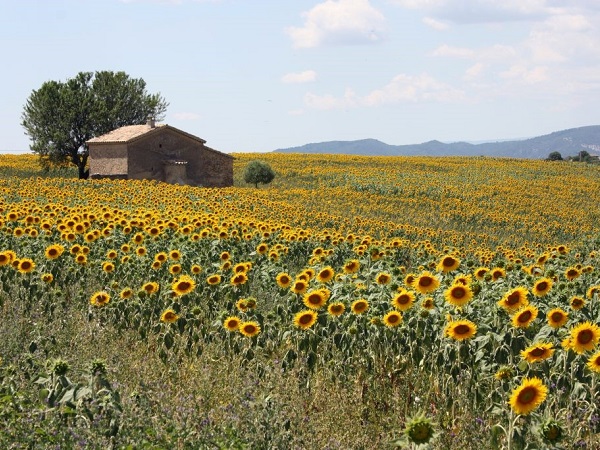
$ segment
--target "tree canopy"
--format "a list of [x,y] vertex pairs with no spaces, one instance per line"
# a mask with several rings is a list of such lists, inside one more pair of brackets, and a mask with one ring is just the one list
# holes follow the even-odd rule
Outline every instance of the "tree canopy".
[[160,94],[147,94],[145,81],[141,78],[135,79],[123,72],[101,71],[95,72],[82,72],[64,82],[58,81],[47,81],[37,90],[33,91],[27,100],[22,113],[22,125],[32,142],[30,148],[49,163],[61,163],[66,161],[78,166],[79,178],[87,178],[86,166],[89,153],[86,143],[89,139],[106,133],[122,126],[144,124],[150,115],[158,120],[162,119],[168,104]]
[[266,163],[258,160],[254,160],[249,163],[246,167],[244,173],[244,182],[254,184],[257,188],[259,183],[263,184],[267,184],[271,182],[275,177],[275,173],[270,166]]

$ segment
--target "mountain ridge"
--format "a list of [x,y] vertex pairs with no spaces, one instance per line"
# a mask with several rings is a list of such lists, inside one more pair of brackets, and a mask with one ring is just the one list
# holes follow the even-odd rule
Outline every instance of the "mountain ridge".
[[306,144],[301,146],[279,149],[272,151],[279,153],[306,153],[329,154],[342,154],[376,156],[484,156],[532,159],[546,159],[551,152],[558,151],[564,158],[577,155],[581,151],[585,150],[592,155],[600,155],[600,124],[562,130],[545,135],[525,139],[513,140],[505,140],[475,144],[463,141],[447,143],[436,140],[432,140],[418,144],[398,145],[391,145],[373,138],[369,138],[350,141],[330,141]]

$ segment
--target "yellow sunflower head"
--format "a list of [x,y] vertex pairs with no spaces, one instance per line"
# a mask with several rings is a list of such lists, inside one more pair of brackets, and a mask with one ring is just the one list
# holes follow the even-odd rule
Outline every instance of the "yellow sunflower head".
[[387,327],[392,328],[399,326],[402,322],[403,319],[401,313],[397,311],[389,311],[383,318],[383,322]]
[[541,278],[535,282],[532,291],[533,295],[538,297],[542,297],[549,293],[552,287],[553,283],[552,279],[548,278]]
[[239,318],[234,316],[230,316],[225,319],[223,323],[223,327],[229,332],[233,332],[238,330],[241,323],[242,323],[240,319]]
[[177,321],[179,317],[175,312],[175,311],[171,309],[167,309],[161,314],[161,318],[160,320],[165,323],[173,323]]
[[248,321],[240,324],[238,329],[244,336],[248,337],[252,337],[256,336],[260,333],[261,329],[260,325],[256,322],[252,321]]
[[328,305],[328,311],[329,315],[336,317],[339,316],[344,313],[345,309],[345,305],[343,303],[339,302],[335,302]]
[[555,308],[547,312],[547,321],[549,326],[556,329],[561,327],[567,323],[568,319],[568,313],[563,310],[559,308]]
[[317,312],[310,310],[305,310],[297,313],[294,317],[294,325],[299,328],[305,330],[313,326],[317,320],[318,316]]
[[427,294],[433,292],[439,287],[440,283],[439,279],[428,271],[424,271],[415,280],[412,285],[418,291],[423,294]]
[[461,307],[467,304],[473,297],[473,293],[470,286],[461,284],[455,284],[449,288],[444,292],[444,296],[447,302],[456,307]]
[[597,325],[587,321],[572,328],[570,334],[570,346],[575,352],[580,354],[592,350],[597,346],[600,339],[600,327]]
[[321,282],[322,283],[326,283],[332,280],[333,279],[335,275],[335,271],[329,266],[327,266],[320,270],[318,274],[317,275],[317,281]]
[[460,260],[456,257],[449,255],[445,255],[440,261],[437,266],[437,270],[441,272],[446,273],[456,270],[460,265]]
[[172,283],[172,290],[175,294],[179,296],[187,294],[193,291],[196,287],[196,283],[190,276],[184,275]]
[[476,334],[477,330],[477,326],[472,322],[468,320],[455,320],[457,321],[452,321],[446,326],[445,330],[445,334],[449,337],[456,340],[464,340],[472,338]]
[[416,297],[414,292],[409,291],[402,289],[392,298],[392,306],[400,311],[406,311],[410,309],[413,305]]
[[351,306],[351,311],[355,314],[361,314],[367,311],[369,307],[369,304],[367,300],[363,299],[359,299],[355,301],[354,301]]
[[523,287],[517,287],[507,292],[498,303],[499,306],[510,312],[516,311],[517,310],[528,304],[528,290]]
[[525,349],[521,351],[521,355],[524,359],[530,363],[542,361],[551,357],[554,353],[553,345],[550,343],[546,343],[542,342],[531,345]]
[[512,319],[512,326],[519,328],[526,328],[536,319],[538,314],[538,309],[534,306],[528,305],[518,310],[513,316]]
[[292,283],[292,279],[289,274],[288,274],[284,272],[280,272],[276,277],[276,281],[279,287],[283,289],[287,289],[291,284]]
[[319,309],[324,306],[327,301],[327,296],[323,291],[319,290],[313,290],[306,293],[303,298],[303,302],[305,306],[311,309]]
[[519,386],[513,390],[509,400],[509,403],[512,409],[516,414],[523,415],[527,415],[539,407],[540,405],[547,397],[548,389],[539,378],[534,377],[532,378],[524,378],[520,386]]

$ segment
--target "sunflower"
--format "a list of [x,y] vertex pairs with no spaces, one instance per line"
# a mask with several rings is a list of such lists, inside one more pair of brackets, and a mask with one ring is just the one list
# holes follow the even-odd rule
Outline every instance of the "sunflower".
[[564,274],[567,279],[567,280],[571,281],[577,278],[581,275],[581,271],[579,270],[575,267],[571,267],[566,270]]
[[291,284],[292,283],[292,279],[289,274],[288,274],[284,272],[280,272],[276,277],[276,281],[279,287],[283,289],[284,289],[288,288]]
[[160,320],[165,323],[173,323],[177,321],[179,317],[175,312],[175,311],[171,309],[166,309],[162,314]]
[[468,320],[459,320],[455,321],[451,321],[446,327],[445,330],[445,334],[451,338],[457,340],[464,340],[472,338],[476,334],[477,330],[477,326],[472,322]]
[[244,273],[238,273],[233,276],[232,276],[230,280],[230,284],[236,286],[244,284],[248,281],[248,276]]
[[195,289],[196,284],[194,280],[190,277],[186,275],[183,275],[172,283],[172,290],[176,295],[181,296],[187,294],[191,292]]
[[249,308],[245,299],[241,299],[236,302],[236,308],[240,311],[245,312],[249,310]]
[[556,329],[566,324],[568,320],[568,313],[563,310],[559,308],[554,308],[547,313],[547,321],[549,326]]
[[259,254],[263,255],[267,253],[268,251],[268,245],[264,243],[260,243],[256,248],[256,252]]
[[450,272],[457,269],[460,265],[460,261],[459,259],[449,255],[447,255],[439,262],[437,266],[437,270],[446,273]]
[[117,250],[111,249],[107,251],[106,256],[109,259],[116,259],[118,256]]
[[435,307],[435,303],[433,297],[424,297],[421,302],[421,306],[422,308],[427,310],[431,310]]
[[199,265],[196,264],[192,265],[190,270],[192,273],[197,275],[197,274],[201,273],[202,269],[203,268]]
[[174,261],[178,261],[181,259],[182,255],[181,251],[180,251],[176,249],[175,250],[171,250],[168,255],[170,259]]
[[480,281],[483,281],[485,277],[485,276],[489,271],[489,269],[485,267],[480,267],[476,269],[475,268],[474,274],[475,278]]
[[132,297],[134,292],[133,291],[131,288],[124,288],[120,293],[120,298],[123,299],[128,299]]
[[317,281],[321,282],[322,283],[326,283],[332,280],[333,279],[335,275],[335,271],[329,266],[327,266],[320,270],[318,274],[317,275]]
[[384,272],[380,272],[382,273],[377,274],[375,280],[377,284],[384,285],[389,284],[392,278],[390,274]]
[[29,273],[33,271],[36,265],[35,264],[33,260],[29,258],[23,258],[19,260],[19,261],[17,269],[20,273]]
[[233,272],[237,274],[242,273],[246,273],[249,269],[247,263],[245,263],[241,262],[243,263],[238,263],[233,266]]
[[600,285],[594,285],[596,286],[592,286],[587,290],[586,295],[586,297],[589,299],[593,298],[595,294],[600,294]]
[[492,281],[497,281],[502,278],[506,278],[506,272],[504,268],[497,267],[492,269],[491,268],[490,274],[491,272]]
[[465,275],[456,275],[452,283],[453,285],[458,284],[466,285],[470,285],[472,281],[472,276],[469,274]]
[[536,319],[538,314],[538,310],[535,306],[531,305],[527,305],[518,310],[512,317],[512,323],[514,327],[521,328],[526,328]]
[[546,343],[542,342],[540,343],[534,344],[521,351],[521,355],[527,362],[532,363],[542,361],[549,358],[553,355],[554,351],[552,343]]
[[417,277],[415,274],[410,273],[406,275],[404,279],[404,283],[407,287],[408,286],[412,287],[414,282],[416,281]]
[[229,332],[233,332],[238,330],[241,323],[242,323],[240,319],[239,318],[234,316],[230,316],[225,319],[223,323],[223,327]]
[[41,277],[42,281],[46,283],[51,283],[54,279],[53,275],[50,273],[45,273],[41,275]]
[[528,291],[525,287],[517,287],[507,292],[497,304],[506,310],[512,312],[517,310],[529,304],[527,299]]
[[444,296],[447,302],[451,304],[456,307],[461,307],[467,304],[473,297],[473,293],[471,289],[468,285],[456,284],[449,288],[444,292]]
[[107,273],[110,273],[114,271],[115,269],[115,265],[111,261],[107,261],[102,263],[102,270]]
[[294,320],[294,324],[295,326],[304,330],[309,328],[313,326],[317,319],[318,315],[315,311],[311,310],[306,310],[299,312],[295,315]]
[[570,305],[571,309],[575,310],[579,310],[583,308],[585,305],[585,301],[582,297],[574,296],[570,299]]
[[514,371],[512,367],[508,365],[502,365],[496,372],[494,376],[495,379],[500,381],[509,379],[513,378],[514,374]]
[[110,295],[107,292],[103,291],[98,291],[100,292],[96,292],[91,296],[90,301],[91,305],[100,307],[104,306],[109,303],[110,299]]
[[586,351],[593,350],[597,345],[600,338],[600,327],[588,321],[583,323],[582,323],[571,329],[570,336],[570,346],[575,352],[580,354]]
[[146,292],[147,294],[151,294],[156,293],[159,289],[159,284],[156,282],[147,282],[142,286],[142,290]]
[[302,294],[306,292],[308,288],[308,284],[307,281],[300,279],[296,279],[292,285],[290,289],[293,292],[297,294]]
[[351,306],[351,311],[355,314],[361,314],[367,311],[369,307],[369,304],[367,300],[363,299],[359,299],[359,300],[354,301]]
[[249,337],[253,337],[259,334],[261,330],[261,328],[257,322],[251,321],[247,321],[249,322],[244,322],[239,325],[239,330],[244,336]]
[[4,266],[10,264],[11,262],[11,258],[7,253],[6,251],[0,253],[0,266]]
[[391,328],[399,326],[402,322],[403,319],[401,313],[397,311],[389,311],[383,318],[383,322],[386,326]]
[[586,365],[589,369],[595,372],[600,374],[600,352],[597,352],[591,356],[588,360],[587,364]]
[[439,287],[440,283],[439,279],[429,272],[425,271],[418,276],[415,280],[413,284],[414,288],[421,293],[424,294],[430,293],[434,291]]
[[538,297],[542,297],[546,295],[552,289],[553,281],[549,278],[543,278],[536,281],[532,289],[533,294]]
[[340,302],[335,302],[337,303],[331,303],[328,307],[328,313],[332,316],[340,316],[345,310],[345,306],[344,304]]
[[221,280],[221,276],[217,274],[212,274],[214,275],[210,275],[206,280],[208,284],[213,286],[216,285],[220,284]]
[[162,263],[166,262],[168,258],[168,254],[165,252],[160,252],[155,255],[154,260],[159,262]]
[[527,415],[537,408],[547,398],[548,389],[539,378],[535,377],[531,378],[524,378],[520,386],[513,390],[509,400],[509,403],[512,409],[516,414],[523,415]]
[[45,249],[45,255],[47,259],[53,260],[58,258],[62,255],[64,251],[64,247],[58,244],[53,244],[55,245],[51,245]]
[[406,311],[410,309],[413,305],[416,297],[414,292],[405,290],[406,289],[401,289],[398,294],[395,295],[392,300],[392,306],[398,310],[402,311]]
[[319,309],[324,306],[327,301],[327,297],[325,293],[320,290],[312,290],[304,295],[303,300],[304,305],[311,309]]
[[344,273],[351,274],[357,273],[359,271],[360,267],[360,263],[357,259],[353,259],[346,262],[343,268]]

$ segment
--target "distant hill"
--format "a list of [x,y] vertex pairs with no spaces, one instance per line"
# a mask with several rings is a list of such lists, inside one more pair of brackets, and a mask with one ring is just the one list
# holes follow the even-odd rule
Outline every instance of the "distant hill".
[[350,154],[355,155],[388,156],[407,156],[411,155],[434,156],[486,156],[534,159],[546,159],[551,152],[558,151],[564,158],[576,155],[584,149],[591,155],[600,155],[600,125],[594,125],[554,132],[550,134],[522,140],[489,142],[477,144],[473,144],[466,142],[445,143],[435,140],[419,144],[405,145],[390,145],[375,139],[367,139],[351,141],[333,141],[307,144],[297,147],[275,150],[275,152],[292,153]]

